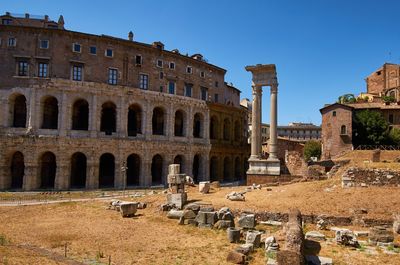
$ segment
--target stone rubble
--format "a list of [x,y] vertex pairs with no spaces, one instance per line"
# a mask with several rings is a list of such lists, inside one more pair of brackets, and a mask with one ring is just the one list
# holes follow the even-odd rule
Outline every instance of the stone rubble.
[[359,246],[359,242],[358,242],[355,234],[350,230],[346,229],[341,229],[343,230],[337,230],[335,233],[335,239],[336,243],[341,245],[348,246],[357,247]]
[[210,182],[208,181],[202,181],[204,182],[199,182],[199,192],[205,194],[209,193],[211,186]]
[[326,239],[325,235],[317,231],[310,231],[305,234],[305,239],[312,240],[321,241],[325,241]]
[[245,201],[245,196],[243,195],[247,192],[243,191],[245,192],[233,192],[235,191],[232,192],[227,195],[226,194],[226,198],[232,201]]
[[374,227],[370,229],[369,238],[368,238],[370,243],[372,244],[385,243],[392,243],[394,240],[394,236],[393,232],[388,230],[384,227],[381,227],[377,226],[379,227]]
[[254,214],[250,214],[242,213],[238,220],[238,226],[242,228],[250,229],[254,229],[256,225],[256,221],[255,216]]

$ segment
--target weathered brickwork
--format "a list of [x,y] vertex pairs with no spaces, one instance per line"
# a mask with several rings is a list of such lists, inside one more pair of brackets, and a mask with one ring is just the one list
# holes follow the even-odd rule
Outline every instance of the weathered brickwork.
[[322,115],[322,159],[328,159],[333,158],[347,151],[352,150],[353,147],[352,142],[352,117],[353,113],[352,108],[345,105],[339,104],[333,104],[320,110]]
[[[131,33],[128,40],[103,35],[99,36],[65,30],[62,18],[58,23],[46,19],[42,21],[26,18],[17,23],[0,26],[0,142],[0,189],[24,189],[117,188],[136,186],[165,185],[168,165],[174,163],[180,164],[182,172],[193,177],[197,181],[210,180],[210,152],[218,153],[218,157],[231,157],[233,167],[217,179],[224,181],[243,178],[249,150],[248,145],[243,142],[247,124],[246,112],[239,105],[240,91],[224,81],[225,70],[217,66],[207,63],[200,54],[185,56],[176,51],[166,51],[162,43],[145,44],[134,41]],[[221,120],[220,133],[225,129],[222,121],[229,119],[231,125],[226,131],[232,130],[224,142],[222,134],[217,137],[219,145],[210,143],[210,114],[214,105],[219,105],[215,114]],[[236,134],[234,125],[240,123],[240,136]],[[240,174],[233,175],[238,167],[234,162],[240,162]],[[7,15],[0,17],[13,20],[17,19]],[[219,166],[224,166],[222,159]]]

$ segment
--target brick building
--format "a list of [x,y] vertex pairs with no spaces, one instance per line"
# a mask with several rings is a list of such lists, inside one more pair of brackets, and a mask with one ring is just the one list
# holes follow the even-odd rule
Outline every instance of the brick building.
[[[7,13],[0,17],[0,137],[0,189],[22,189],[119,188],[129,186],[148,186],[165,184],[168,164],[180,163],[183,172],[194,177],[196,181],[210,179],[210,173],[216,166],[210,162],[210,152],[219,161],[228,160],[232,161],[223,173],[222,163],[216,167],[222,173],[214,178],[223,181],[244,177],[246,156],[249,152],[246,136],[247,115],[239,103],[240,91],[224,81],[226,70],[206,62],[202,55],[184,56],[178,50],[166,51],[162,42],[147,44],[134,41],[134,35],[130,31],[126,40],[109,36],[88,34],[66,30],[62,15],[56,23],[45,16],[40,18],[27,15],[20,17]],[[210,142],[210,133],[215,127],[222,132],[213,136],[219,145]],[[234,124],[241,124],[240,134],[236,139]],[[219,123],[209,121],[211,116],[219,117]],[[234,142],[235,147],[225,152],[225,147],[229,149]],[[231,125],[225,127],[225,121]]]
[[322,117],[322,159],[328,159],[333,158],[354,148],[353,143],[354,136],[353,133],[353,121],[355,113],[362,110],[372,110],[380,112],[390,126],[390,128],[396,127],[400,127],[400,91],[400,65],[394,64],[386,63],[366,78],[367,93],[362,93],[357,97],[356,102],[344,104],[335,103],[327,105],[320,110]]

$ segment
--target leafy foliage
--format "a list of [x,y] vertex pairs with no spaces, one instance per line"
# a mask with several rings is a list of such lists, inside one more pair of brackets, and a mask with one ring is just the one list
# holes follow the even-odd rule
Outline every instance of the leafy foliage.
[[372,110],[361,110],[363,111],[356,112],[354,122],[353,130],[354,136],[354,143],[357,145],[375,145],[384,144],[387,142],[389,125],[380,112]]
[[354,94],[347,94],[340,96],[338,99],[337,103],[343,104],[350,103],[354,103],[356,102],[356,98],[355,98]]
[[306,142],[304,148],[303,152],[304,158],[306,161],[310,159],[312,157],[316,157],[319,159],[321,155],[322,150],[321,147],[321,143],[317,141],[313,140],[311,140]]
[[392,96],[382,96],[382,100],[386,103],[392,103],[396,102],[396,98]]
[[398,128],[392,128],[389,133],[388,136],[390,144],[395,145],[400,145],[400,129]]

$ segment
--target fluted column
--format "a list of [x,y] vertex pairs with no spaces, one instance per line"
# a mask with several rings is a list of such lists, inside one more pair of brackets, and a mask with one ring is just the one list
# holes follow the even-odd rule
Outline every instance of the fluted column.
[[262,87],[253,85],[252,89],[253,93],[252,114],[252,122],[251,143],[251,159],[256,159],[260,158],[261,150],[261,105]]
[[270,131],[269,152],[269,156],[268,160],[276,160],[278,159],[277,154],[277,95],[278,85],[274,83],[271,87],[270,106]]

